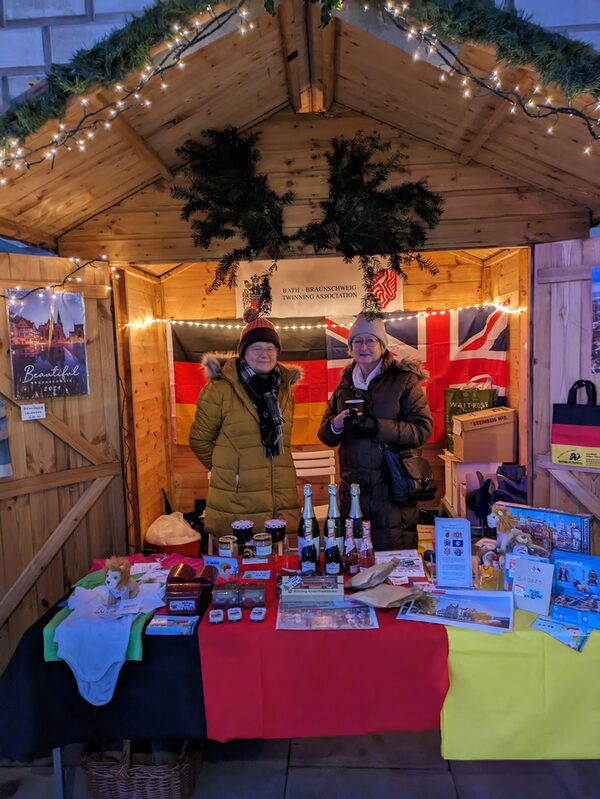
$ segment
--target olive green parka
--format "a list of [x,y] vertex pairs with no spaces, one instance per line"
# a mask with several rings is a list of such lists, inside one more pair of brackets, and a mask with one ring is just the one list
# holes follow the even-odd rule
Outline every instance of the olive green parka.
[[255,523],[254,531],[259,531],[266,520],[276,517],[286,519],[288,531],[295,531],[298,525],[300,512],[295,470],[291,452],[291,436],[294,408],[293,385],[302,377],[300,368],[280,365],[281,383],[278,396],[283,420],[283,453],[271,459],[266,456],[260,435],[257,411],[238,377],[235,357],[207,354],[202,362],[208,381],[198,397],[195,419],[190,430],[190,446],[203,465],[211,472],[205,517],[205,530],[214,535],[231,533],[230,523],[239,519],[252,519]]

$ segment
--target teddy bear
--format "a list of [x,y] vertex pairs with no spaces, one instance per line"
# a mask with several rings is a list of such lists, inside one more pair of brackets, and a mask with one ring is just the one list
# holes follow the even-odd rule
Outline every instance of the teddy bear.
[[135,579],[131,577],[131,567],[129,561],[123,557],[112,556],[105,561],[105,578],[104,582],[108,589],[108,606],[116,605],[121,599],[131,599],[137,596],[139,592],[139,587]]

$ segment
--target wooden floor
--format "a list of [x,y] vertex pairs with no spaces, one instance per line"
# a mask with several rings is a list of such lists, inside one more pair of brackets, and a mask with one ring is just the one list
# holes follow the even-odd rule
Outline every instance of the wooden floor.
[[[446,762],[439,756],[439,735],[435,733],[372,736],[352,738],[301,739],[270,741],[236,741],[224,745],[211,743],[206,746],[204,769],[191,799],[333,799],[600,799],[600,761],[522,761]],[[0,799],[53,799],[52,768],[41,760],[35,766],[0,765]],[[82,771],[75,766],[78,751],[74,750],[65,756],[66,796],[70,799],[89,799]]]

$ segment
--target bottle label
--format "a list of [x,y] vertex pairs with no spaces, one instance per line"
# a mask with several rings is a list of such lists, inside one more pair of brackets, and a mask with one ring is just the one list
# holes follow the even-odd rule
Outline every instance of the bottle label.
[[315,570],[315,565],[313,562],[307,561],[303,561],[301,564],[301,569],[302,573],[307,573],[314,572]]
[[353,539],[346,539],[345,544],[345,550],[346,554],[349,554],[355,547],[355,543]]
[[332,575],[336,575],[340,573],[340,564],[336,562],[332,562],[326,564],[325,568],[326,574]]
[[349,574],[352,575],[356,574],[359,572],[359,568],[358,564],[351,564],[349,567]]

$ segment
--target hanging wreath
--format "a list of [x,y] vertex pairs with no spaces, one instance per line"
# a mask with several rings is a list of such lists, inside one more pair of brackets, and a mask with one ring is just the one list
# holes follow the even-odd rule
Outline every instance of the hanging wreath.
[[242,137],[235,128],[230,127],[222,131],[212,130],[203,131],[204,142],[189,140],[177,150],[178,155],[188,161],[184,173],[189,179],[189,185],[174,185],[171,190],[172,196],[185,202],[180,215],[185,221],[191,221],[194,245],[206,249],[215,240],[229,240],[237,236],[244,242],[244,246],[233,248],[220,259],[210,291],[224,285],[231,287],[237,284],[237,272],[240,261],[251,261],[254,257],[267,255],[272,261],[271,268],[260,278],[268,277],[276,267],[278,261],[288,251],[290,238],[283,233],[283,208],[293,200],[293,192],[279,195],[269,187],[266,174],[258,173],[256,167],[262,155],[255,146],[259,137],[258,133]]
[[384,188],[392,171],[403,157],[398,151],[383,159],[375,157],[390,150],[389,143],[382,141],[379,135],[365,135],[360,132],[352,139],[336,138],[332,139],[332,150],[324,154],[329,166],[329,197],[320,203],[323,214],[321,221],[312,223],[299,230],[295,237],[305,245],[313,246],[315,252],[334,251],[342,254],[347,263],[356,257],[363,272],[365,291],[362,310],[372,316],[382,312],[373,284],[383,266],[381,258],[387,259],[389,268],[402,278],[406,277],[405,266],[415,263],[422,269],[434,274],[438,270],[417,251],[425,245],[428,231],[438,224],[442,209],[442,199],[440,195],[429,190],[425,179]]

